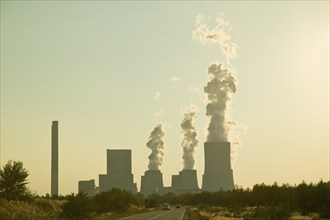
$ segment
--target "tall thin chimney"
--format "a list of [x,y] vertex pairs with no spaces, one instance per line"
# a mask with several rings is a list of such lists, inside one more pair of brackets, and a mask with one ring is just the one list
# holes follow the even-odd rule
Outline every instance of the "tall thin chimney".
[[52,121],[51,132],[51,196],[56,195],[58,195],[58,121]]

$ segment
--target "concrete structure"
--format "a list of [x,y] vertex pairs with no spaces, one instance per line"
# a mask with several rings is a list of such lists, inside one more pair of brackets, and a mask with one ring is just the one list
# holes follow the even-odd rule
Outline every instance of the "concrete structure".
[[52,122],[51,131],[51,196],[58,195],[58,121],[54,121]]
[[141,176],[141,187],[140,192],[147,196],[154,193],[161,194],[165,193],[164,192],[164,190],[162,174],[159,170],[146,170],[144,176]]
[[174,193],[176,191],[180,188],[180,182],[181,184],[180,177],[179,175],[172,175],[171,187]]
[[230,190],[234,189],[233,170],[231,169],[230,154],[230,142],[205,142],[204,145],[205,169],[203,177],[202,190],[213,192],[221,190],[219,189],[226,190]]
[[108,149],[107,152],[107,174],[112,173],[131,173],[132,169],[131,156],[131,150],[126,150],[122,149],[118,150],[112,150]]
[[179,175],[172,175],[172,185],[171,185],[173,192],[174,192],[178,194],[191,193],[196,193],[200,191],[197,181],[197,171],[195,170],[183,170],[179,172]]
[[97,192],[95,185],[95,180],[93,179],[91,180],[83,180],[78,182],[78,192],[83,191],[81,192],[87,193],[88,196],[94,196],[98,193]]
[[131,150],[111,150],[107,149],[107,174],[99,174],[99,192],[102,192],[110,190],[113,188],[119,188],[136,193],[137,189],[136,183],[133,182],[132,166],[131,157]]

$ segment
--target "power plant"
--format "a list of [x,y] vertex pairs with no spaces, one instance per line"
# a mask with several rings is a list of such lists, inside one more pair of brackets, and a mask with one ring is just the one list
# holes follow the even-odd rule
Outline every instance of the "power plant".
[[127,150],[121,149],[112,150],[108,149],[107,152],[107,174],[99,174],[99,192],[102,192],[110,190],[113,188],[119,188],[136,193],[137,189],[136,183],[133,182],[132,165],[131,154],[131,150]]
[[202,191],[208,191],[213,192],[221,190],[230,190],[234,189],[233,170],[231,169],[230,154],[230,142],[205,142],[204,145],[205,168],[202,183]]
[[176,193],[176,194],[193,193],[199,192],[200,190],[198,186],[197,177],[197,171],[195,170],[183,170],[179,172],[179,175],[172,175],[172,180],[171,185],[172,191]]
[[96,188],[95,185],[95,180],[93,179],[91,180],[82,180],[78,182],[78,192],[82,191],[88,195],[89,196],[95,196],[97,194],[98,190],[97,186]]
[[[141,177],[141,181],[140,192],[147,196],[155,193],[158,194],[164,194],[168,192],[172,192],[177,194],[192,193],[197,193],[203,191],[215,192],[221,190],[230,190],[234,189],[233,171],[231,167],[230,156],[230,142],[204,142],[205,169],[202,178],[202,186],[200,190],[197,179],[197,171],[193,169],[184,169],[177,175],[172,175],[171,187],[165,187],[163,184],[163,176],[160,170],[147,170]],[[95,187],[95,180],[83,181],[79,181],[79,191],[84,191],[89,195],[93,195],[98,192],[104,192],[116,188],[124,189],[133,193],[137,193],[137,185],[133,181],[131,154],[131,150],[117,149],[115,150],[107,149],[107,174],[99,174],[99,188]]]
[[149,195],[154,193],[163,194],[164,192],[163,180],[162,173],[159,171],[161,170],[146,170],[144,176],[141,176],[141,187],[140,192],[144,194],[145,195]]
[[[228,109],[230,109],[232,95],[236,93],[237,89],[237,82],[236,75],[232,68],[231,62],[236,56],[237,45],[231,41],[230,34],[225,30],[226,22],[218,18],[216,19],[217,25],[212,29],[208,28],[206,24],[203,16],[198,16],[196,20],[196,28],[193,32],[193,39],[199,41],[203,44],[208,43],[213,43],[220,47],[220,50],[226,60],[226,63],[218,61],[212,63],[208,68],[208,81],[204,88],[205,97],[208,101],[206,108],[206,115],[210,119],[207,129],[208,133],[204,145],[204,161],[205,165],[202,177],[202,186],[200,190],[197,179],[197,172],[194,168],[195,163],[194,154],[199,142],[197,138],[197,130],[194,125],[198,109],[196,106],[190,105],[189,109],[184,113],[184,117],[181,123],[181,132],[182,138],[181,147],[183,151],[183,168],[178,175],[172,175],[172,180],[170,188],[163,185],[163,177],[160,167],[163,163],[164,149],[164,124],[159,122],[150,133],[146,146],[152,151],[148,157],[149,161],[148,168],[141,177],[141,181],[140,192],[145,195],[149,195],[154,193],[163,194],[169,192],[173,192],[178,194],[189,193],[194,193],[202,191],[215,192],[221,190],[230,190],[234,189],[234,184],[233,171],[231,165],[231,144],[229,141],[232,137],[231,129],[235,127],[236,123],[232,118]],[[131,150],[118,149],[107,149],[107,173],[99,175],[99,187],[95,187],[95,180],[80,181],[78,184],[80,190],[92,195],[98,192],[104,192],[114,188],[118,188],[135,193],[138,191],[132,172],[132,154]],[[51,195],[58,195],[58,122],[54,120],[52,125],[51,158]]]
[[[234,189],[234,181],[230,158],[231,150],[230,142],[204,142],[204,152],[205,166],[204,173],[202,177],[202,185],[201,190],[198,186],[197,175],[197,171],[191,168],[186,167],[176,175],[172,175],[171,187],[165,187],[163,184],[163,176],[157,165],[154,169],[149,168],[141,178],[140,192],[147,196],[154,193],[160,194],[164,194],[168,192],[172,192],[177,194],[192,193],[196,193],[201,191],[208,191],[213,192],[221,190],[230,190]],[[99,192],[103,192],[108,191],[114,188],[119,188],[133,193],[137,193],[137,186],[134,182],[132,171],[132,151],[128,149],[107,149],[106,153],[107,163],[107,173],[99,175],[99,187],[95,187],[95,180],[83,180],[78,182],[78,191],[83,191],[90,196],[96,195]],[[58,195],[58,121],[53,121],[51,129],[51,195]],[[150,162],[156,163],[157,161],[150,160]]]
[[51,132],[51,196],[58,195],[58,121],[52,121]]

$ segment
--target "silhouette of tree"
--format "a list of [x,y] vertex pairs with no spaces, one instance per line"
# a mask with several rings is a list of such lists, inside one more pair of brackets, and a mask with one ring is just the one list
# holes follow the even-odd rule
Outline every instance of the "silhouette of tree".
[[102,213],[111,211],[116,212],[124,212],[128,209],[129,205],[135,202],[131,193],[121,189],[117,188],[114,188],[110,190],[112,191],[103,192],[98,194],[94,197],[94,208],[97,213]]
[[30,197],[30,193],[26,185],[28,184],[27,179],[28,175],[29,175],[27,170],[23,167],[23,163],[19,161],[8,161],[3,167],[0,171],[0,196],[9,200],[18,199],[22,199]]
[[67,197],[67,202],[63,205],[62,214],[64,216],[73,219],[81,219],[88,218],[91,214],[93,212],[90,199],[88,198],[87,194],[85,194],[81,191],[76,195],[72,194]]

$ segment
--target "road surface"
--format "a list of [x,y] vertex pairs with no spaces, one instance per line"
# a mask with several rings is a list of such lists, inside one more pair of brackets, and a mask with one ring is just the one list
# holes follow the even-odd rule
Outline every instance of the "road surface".
[[119,219],[122,220],[182,220],[183,217],[185,213],[185,209],[183,208],[172,208],[169,210],[162,210],[156,211],[140,214],[135,215]]

